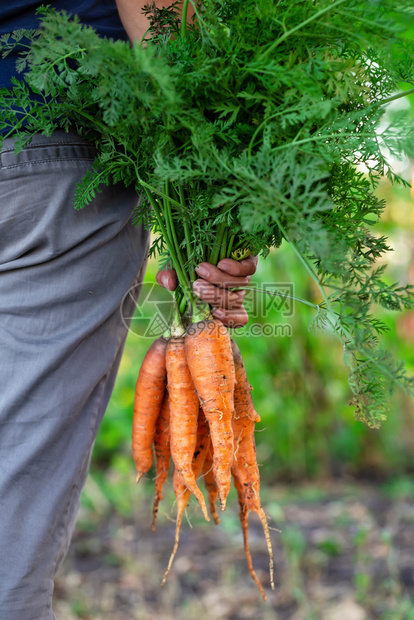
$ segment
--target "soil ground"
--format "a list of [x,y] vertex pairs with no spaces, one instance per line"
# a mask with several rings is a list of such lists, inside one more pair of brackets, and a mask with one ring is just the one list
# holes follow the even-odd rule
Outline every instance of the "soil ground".
[[247,571],[238,518],[238,506],[233,495],[219,526],[201,521],[196,504],[188,508],[188,522],[184,521],[177,555],[165,587],[159,587],[174,543],[174,525],[173,498],[168,494],[163,502],[155,534],[151,530],[151,498],[141,504],[131,517],[109,509],[96,520],[81,514],[69,553],[56,581],[54,608],[57,620],[245,620],[414,620],[414,486],[412,480],[400,480],[387,486],[335,481],[309,485],[281,486],[263,489],[262,503],[268,516],[275,556],[276,590],[270,591],[267,549],[260,523],[255,514],[250,514],[250,547],[255,569],[266,591],[268,599],[265,603]]

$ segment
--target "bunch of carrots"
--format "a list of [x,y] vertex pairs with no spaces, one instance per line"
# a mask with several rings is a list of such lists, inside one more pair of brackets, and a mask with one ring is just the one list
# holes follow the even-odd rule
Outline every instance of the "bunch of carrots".
[[250,511],[256,512],[261,521],[266,539],[270,562],[270,584],[274,590],[273,553],[267,520],[259,499],[260,482],[256,454],[254,433],[255,425],[261,419],[253,407],[251,391],[240,351],[221,321],[210,318],[189,325],[183,334],[181,328],[174,327],[169,338],[161,337],[154,341],[143,360],[136,385],[133,420],[132,444],[138,482],[152,467],[155,453],[155,495],[152,526],[154,530],[163,487],[168,474],[171,457],[174,464],[173,487],[177,503],[177,514],[175,544],[162,583],[165,583],[177,550],[182,519],[191,494],[195,496],[206,520],[210,521],[205,500],[197,480],[203,475],[211,516],[217,525],[219,520],[216,504],[218,499],[221,511],[225,509],[232,477],[238,496],[245,551],[249,570],[265,601],[266,594],[254,571],[248,544],[248,515]]

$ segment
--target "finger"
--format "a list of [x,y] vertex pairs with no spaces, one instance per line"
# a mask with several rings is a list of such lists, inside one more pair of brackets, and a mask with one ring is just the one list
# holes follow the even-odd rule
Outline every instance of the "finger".
[[257,268],[258,256],[250,255],[245,259],[238,261],[228,258],[222,260],[217,264],[217,268],[233,276],[250,276],[255,274]]
[[175,270],[171,269],[165,269],[157,272],[156,276],[156,280],[159,285],[167,289],[167,290],[174,291],[177,286],[177,278]]
[[212,311],[212,315],[222,321],[226,326],[235,328],[245,326],[248,322],[248,315],[243,306],[239,309],[235,310],[230,310],[219,308],[214,308]]
[[237,276],[226,273],[217,267],[209,263],[201,262],[195,269],[199,277],[215,285],[224,288],[236,288],[248,285],[251,279],[251,275],[241,276]]
[[246,291],[242,291],[232,292],[224,288],[220,288],[202,279],[198,279],[193,284],[193,291],[201,300],[215,307],[230,309],[238,309],[243,305],[243,301],[245,297]]

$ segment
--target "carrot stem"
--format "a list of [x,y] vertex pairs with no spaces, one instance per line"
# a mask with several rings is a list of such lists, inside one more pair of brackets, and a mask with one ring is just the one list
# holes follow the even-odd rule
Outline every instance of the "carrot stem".
[[185,269],[185,263],[178,240],[173,218],[172,213],[169,195],[169,184],[167,180],[165,183],[165,196],[163,200],[164,206],[164,211],[166,215],[166,222],[168,222],[168,227],[170,235],[171,240],[174,245],[175,250],[176,258],[180,265],[181,270],[186,280],[187,285],[190,286],[190,282]]
[[171,326],[170,332],[172,337],[179,337],[183,335],[185,331],[182,321],[181,314],[177,303],[175,303],[172,315]]
[[220,250],[220,257],[219,255],[220,261],[228,256],[227,251],[227,246],[228,232],[227,227],[226,227],[224,232]]
[[227,254],[226,252],[227,257],[231,257],[231,254],[235,238],[236,235],[234,234],[230,236],[230,238],[227,249]]
[[[187,248],[187,255],[191,257],[191,242],[189,224],[188,220],[185,216],[183,219],[183,225],[185,237]],[[194,282],[197,277],[195,272],[194,267],[193,261],[192,260],[189,268],[189,272],[190,282]],[[183,207],[185,207],[185,196],[183,187],[179,185],[179,193],[180,201]]]
[[177,255],[174,243],[169,233],[170,231],[162,215],[161,210],[156,200],[149,189],[143,183],[143,187],[147,197],[154,211],[155,216],[161,232],[165,240],[167,246],[170,253],[174,268],[175,269],[180,286],[191,308],[194,308],[196,302],[187,278],[181,267],[181,264]]
[[182,38],[185,38],[187,30],[187,17],[189,0],[184,0],[183,4],[182,13],[182,19],[180,29],[180,33]]
[[191,319],[193,324],[201,322],[212,318],[209,305],[207,303],[200,301],[196,301],[192,307],[192,314]]
[[227,222],[222,222],[218,225],[216,233],[217,235],[217,240],[212,249],[209,258],[208,262],[214,265],[216,265],[218,261],[222,243],[223,237],[226,231],[227,226]]

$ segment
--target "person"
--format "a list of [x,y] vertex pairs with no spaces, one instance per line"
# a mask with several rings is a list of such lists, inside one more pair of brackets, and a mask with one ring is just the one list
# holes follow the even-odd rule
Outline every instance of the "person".
[[[75,134],[58,131],[51,136],[35,135],[30,145],[16,154],[12,135],[4,140],[0,157],[1,234],[0,259],[0,620],[50,620],[55,618],[52,608],[54,576],[68,549],[97,431],[110,398],[127,335],[127,328],[121,314],[133,315],[132,298],[126,293],[144,279],[149,234],[130,220],[138,198],[133,190],[120,185],[104,188],[87,208],[79,212],[72,207],[75,186],[91,166],[95,156],[93,146]],[[240,263],[226,258],[216,266],[203,263],[197,267],[199,278],[193,286],[197,295],[214,306],[213,313],[227,325],[244,325],[248,318],[243,305],[243,293],[226,293],[226,286],[243,286],[256,270],[256,258],[250,257]],[[148,26],[142,11],[143,0],[106,0],[56,0],[51,6],[78,14],[82,22],[93,25],[101,35],[121,38],[140,39]],[[17,3],[0,0],[0,35],[18,28],[36,28],[35,8],[42,3],[33,0],[21,0]],[[15,58],[0,59],[0,86],[9,86]],[[175,271],[168,269],[157,274],[158,283],[172,291],[176,285]]]

